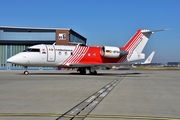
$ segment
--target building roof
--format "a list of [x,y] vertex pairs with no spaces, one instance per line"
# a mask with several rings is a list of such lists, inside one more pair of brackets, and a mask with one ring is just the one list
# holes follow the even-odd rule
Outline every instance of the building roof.
[[[0,30],[3,30],[3,32],[44,32],[44,33],[48,32],[52,33],[56,33],[56,30],[65,30],[69,31],[70,34],[72,34],[77,37],[85,41],[86,43],[87,39],[81,35],[70,28],[46,28],[30,27],[25,27],[9,26],[0,26]],[[8,44],[12,44],[11,43],[17,40],[0,40],[0,44],[4,43]],[[42,39],[45,41],[49,42],[48,43],[55,40],[55,38],[53,39],[46,40]],[[40,40],[29,40],[32,41],[41,42],[42,40],[38,41]],[[20,45],[21,41],[23,44],[22,40],[18,40]]]
[[0,29],[28,29],[41,30],[72,30],[69,28],[45,28],[31,27],[24,27],[10,26],[0,26]]
[[9,26],[0,26],[0,29],[2,29],[7,32],[14,32],[15,29],[17,33],[18,32],[28,32],[26,31],[31,32],[55,32],[57,30],[68,30],[70,33],[75,35],[76,36],[77,36],[86,41],[87,39],[81,35],[70,28],[45,28],[31,27],[23,27]]

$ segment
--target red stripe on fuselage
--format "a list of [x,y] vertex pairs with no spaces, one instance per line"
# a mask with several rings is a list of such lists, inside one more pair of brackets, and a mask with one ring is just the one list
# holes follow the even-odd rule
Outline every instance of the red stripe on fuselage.
[[81,47],[79,46],[76,52],[73,53],[74,58],[69,62],[72,63],[76,63],[76,60],[77,62],[81,54],[82,50],[84,47]]
[[88,47],[81,47],[83,46],[79,47],[79,48],[75,55],[76,57],[70,62],[73,63],[78,63],[83,57],[86,53],[88,49]]
[[83,47],[82,51],[81,51],[79,59],[75,62],[78,63],[80,62],[78,61],[82,61],[81,60],[84,56],[84,54],[85,56],[87,52],[89,48],[90,47]]
[[73,51],[72,53],[73,54],[69,56],[61,65],[62,66],[67,66],[69,64],[74,63],[78,63],[83,57],[86,53],[89,48],[90,47],[82,46],[76,46]]
[[[71,55],[60,65],[65,65],[66,63],[72,59],[72,55]],[[78,46],[76,46],[73,51],[72,54],[75,50],[76,52],[77,47]]]
[[87,52],[83,57],[78,63],[81,64],[94,64],[109,63],[116,63],[121,59],[122,59],[123,56],[116,58],[109,58],[101,56],[100,53],[101,47],[89,47],[88,51]]

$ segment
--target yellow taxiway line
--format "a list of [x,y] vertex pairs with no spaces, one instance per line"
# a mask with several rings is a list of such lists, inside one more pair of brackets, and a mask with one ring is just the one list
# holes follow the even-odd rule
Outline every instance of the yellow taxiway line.
[[[86,116],[76,115],[77,116],[68,115],[64,115],[65,116],[63,117],[72,118],[86,118],[84,117],[89,118],[109,118],[114,119],[112,118],[116,119],[114,118],[129,119],[144,119],[148,120],[146,119],[151,120],[180,120],[180,118],[175,118],[165,117],[161,117],[145,116],[138,116],[122,115],[104,115],[94,114],[90,114]],[[0,113],[0,117],[14,117],[12,116],[17,117],[58,117],[63,115],[63,114],[59,114],[45,113]]]

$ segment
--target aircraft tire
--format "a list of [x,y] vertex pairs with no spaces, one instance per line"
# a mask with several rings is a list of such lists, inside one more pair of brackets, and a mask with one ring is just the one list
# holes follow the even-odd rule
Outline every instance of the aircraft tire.
[[94,72],[90,72],[90,74],[94,75],[98,74],[97,73],[96,69]]
[[29,75],[29,72],[28,71],[24,71],[24,75]]
[[80,70],[80,74],[86,74],[86,70]]
[[80,72],[80,74],[86,74],[86,68],[78,68],[80,69],[76,70]]

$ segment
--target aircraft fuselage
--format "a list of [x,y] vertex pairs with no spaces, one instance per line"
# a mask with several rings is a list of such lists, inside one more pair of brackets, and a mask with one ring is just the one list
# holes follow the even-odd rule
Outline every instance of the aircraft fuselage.
[[[45,45],[41,44],[43,45],[37,45],[30,47],[25,51],[19,53],[7,60],[10,62],[21,65],[26,66],[31,66],[54,67],[58,66],[69,67],[68,65],[73,63],[74,64],[82,63],[85,64],[93,64],[110,63],[114,63],[121,62],[126,60],[126,57],[120,55],[116,57],[113,56],[114,55],[113,50],[109,51],[105,54],[112,54],[112,56],[108,57],[104,57],[101,52],[102,48],[103,47],[95,46],[90,46],[92,47],[86,46],[72,46],[52,45]],[[115,54],[121,54],[116,51],[117,53]],[[119,50],[121,49],[119,48],[118,48]]]

